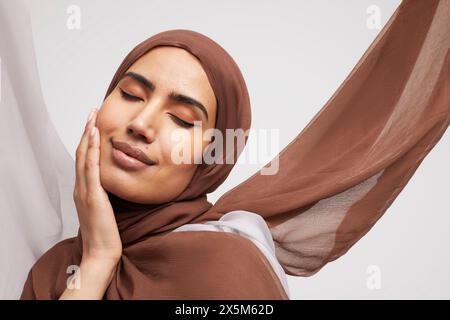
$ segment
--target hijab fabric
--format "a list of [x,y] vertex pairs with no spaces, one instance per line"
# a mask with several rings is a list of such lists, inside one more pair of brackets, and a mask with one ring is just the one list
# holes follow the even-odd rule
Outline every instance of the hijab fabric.
[[[345,254],[379,220],[411,178],[416,169],[442,136],[450,123],[450,1],[442,0],[417,1],[404,0],[348,76],[329,100],[300,133],[277,155],[279,170],[275,175],[262,175],[260,171],[227,192],[214,205],[207,201],[207,194],[213,191],[227,178],[241,150],[227,150],[220,157],[234,159],[231,163],[200,164],[186,189],[170,202],[158,205],[135,204],[109,193],[123,243],[123,253],[115,275],[105,294],[105,299],[208,299],[223,298],[288,299],[273,270],[255,246],[238,235],[215,232],[170,232],[182,225],[217,220],[227,212],[245,210],[259,214],[266,222],[274,240],[277,258],[287,275],[310,276],[316,273],[326,264]],[[206,36],[194,31],[179,29],[158,33],[139,44],[126,56],[114,76],[104,98],[114,89],[121,77],[134,62],[156,46],[174,46],[186,50],[199,60],[214,91],[218,105],[216,127],[225,135],[225,129],[249,129],[251,124],[250,102],[245,82],[236,63],[222,47]],[[29,273],[21,299],[57,299],[66,288],[67,266],[80,264],[81,255],[81,232],[76,237],[67,239],[55,245],[38,260]]]

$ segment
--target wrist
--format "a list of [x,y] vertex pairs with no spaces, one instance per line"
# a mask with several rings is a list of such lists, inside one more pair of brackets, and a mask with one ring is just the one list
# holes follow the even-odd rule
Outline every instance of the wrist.
[[110,259],[103,259],[83,257],[78,270],[79,283],[79,287],[75,289],[71,288],[67,288],[59,299],[102,299],[106,290],[113,278],[117,267],[117,262]]
[[80,264],[80,268],[90,275],[109,275],[113,273],[117,267],[118,261],[114,259],[95,258],[89,257],[83,257]]

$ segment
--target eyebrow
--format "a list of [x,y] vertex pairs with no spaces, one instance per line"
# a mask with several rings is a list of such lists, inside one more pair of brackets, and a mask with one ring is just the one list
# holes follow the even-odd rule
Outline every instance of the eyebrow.
[[[201,110],[205,116],[208,121],[208,114],[206,109],[202,103],[193,98],[183,94],[177,93],[173,91],[167,96],[173,101],[179,102],[189,106],[193,106]],[[121,80],[124,78],[129,77],[133,79],[143,85],[146,89],[150,91],[154,91],[156,87],[152,82],[140,74],[133,72],[127,72],[122,76]]]

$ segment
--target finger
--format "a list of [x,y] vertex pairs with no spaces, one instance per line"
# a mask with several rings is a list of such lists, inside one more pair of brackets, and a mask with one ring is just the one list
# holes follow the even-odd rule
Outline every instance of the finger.
[[93,108],[90,113],[78,146],[76,152],[76,169],[77,187],[85,189],[85,180],[84,173],[85,159],[87,150],[87,146],[89,137],[89,131],[92,126],[94,115],[96,110]]
[[88,146],[89,138],[89,133],[91,129],[95,124],[97,109],[92,109],[83,133],[76,151],[76,173],[77,185],[82,188],[86,188],[84,168],[85,168],[85,160]]
[[93,195],[98,191],[101,185],[100,182],[100,172],[99,168],[100,152],[100,142],[99,131],[97,127],[93,126],[89,135],[89,141],[88,148],[86,156],[85,169],[86,186],[88,194]]

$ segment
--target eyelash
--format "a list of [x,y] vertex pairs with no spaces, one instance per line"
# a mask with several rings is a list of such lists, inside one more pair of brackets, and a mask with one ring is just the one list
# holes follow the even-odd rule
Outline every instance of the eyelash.
[[121,89],[119,89],[121,93],[121,96],[125,99],[131,101],[142,101],[144,100],[140,98],[129,94],[123,90]]
[[168,113],[173,119],[176,122],[180,125],[187,128],[190,128],[194,126],[194,124],[189,123],[169,113]]
[[[180,125],[186,128],[190,128],[194,126],[194,124],[190,123],[187,122],[177,117],[172,114],[168,113],[175,122]],[[131,101],[143,101],[141,98],[131,95],[124,91],[125,90],[120,89],[121,95],[124,99]]]

